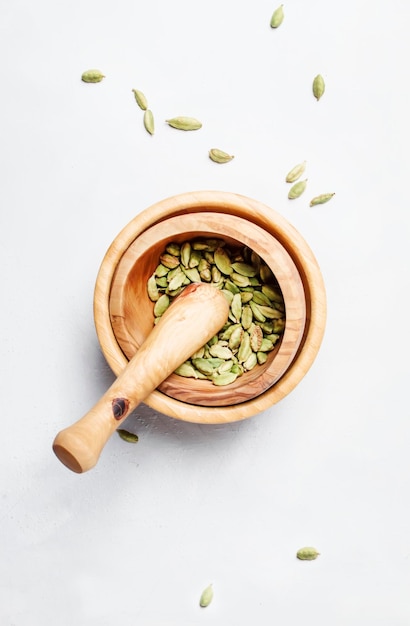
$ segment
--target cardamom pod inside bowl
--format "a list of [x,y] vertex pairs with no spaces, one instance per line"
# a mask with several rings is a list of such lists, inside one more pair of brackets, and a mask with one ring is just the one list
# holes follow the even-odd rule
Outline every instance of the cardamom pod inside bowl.
[[[163,413],[182,420],[200,423],[222,423],[244,419],[262,411],[286,396],[304,376],[316,357],[324,332],[326,317],[326,300],[323,280],[316,260],[307,244],[296,230],[279,214],[255,200],[227,192],[205,191],[183,194],[161,201],[139,214],[120,232],[105,255],[97,277],[94,296],[94,316],[97,333],[103,353],[114,373],[118,375],[152,330],[159,309],[158,294],[150,297],[149,283],[168,248],[177,249],[187,242],[215,241],[232,250],[243,248],[253,253],[272,274],[284,303],[283,332],[267,335],[276,342],[257,360],[259,345],[249,352],[251,365],[248,370],[246,355],[234,364],[228,376],[222,365],[222,377],[207,377],[195,369],[194,376],[174,373],[145,400],[146,404]],[[257,316],[264,312],[276,316],[263,302],[252,309]],[[240,326],[234,314],[229,324]],[[175,293],[184,286],[177,279]],[[195,366],[201,361],[202,353],[196,355]],[[261,319],[257,318],[251,327],[260,326]],[[222,341],[220,349],[224,349],[230,343]],[[215,288],[222,288],[215,277]],[[210,354],[219,354],[214,347]],[[246,291],[253,292],[250,285]]]

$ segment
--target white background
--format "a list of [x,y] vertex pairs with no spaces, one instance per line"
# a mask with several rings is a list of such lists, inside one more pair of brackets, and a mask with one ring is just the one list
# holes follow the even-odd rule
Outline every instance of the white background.
[[[410,622],[410,425],[408,405],[409,173],[409,4],[400,0],[347,0],[343,2],[289,0],[284,3],[285,21],[276,31],[268,26],[277,2],[236,0],[64,1],[3,0],[0,9],[0,110],[1,398],[0,621],[3,626],[240,626],[257,625],[407,626]],[[140,211],[162,199],[183,192],[211,189],[241,193],[271,206],[294,225],[312,248],[325,279],[329,317],[321,351],[305,378],[285,400],[249,420],[224,426],[197,426],[158,414],[144,405],[128,418],[126,427],[139,435],[139,443],[131,446],[114,435],[93,471],[74,475],[57,460],[50,447],[57,432],[86,413],[114,378],[100,351],[92,315],[93,286],[105,251],[120,230]],[[284,177],[293,165],[307,159],[308,188],[301,198],[289,202]],[[144,91],[157,123],[154,137],[146,133],[131,88]],[[204,122],[201,131],[185,133],[169,128],[164,119],[189,114]],[[322,555],[314,562],[298,562],[294,553],[304,545],[315,545]],[[236,155],[228,165],[213,164],[207,156],[213,146]],[[99,67],[107,78],[92,86],[79,80],[84,69]],[[312,97],[311,82],[318,72],[324,76],[327,91],[319,103]],[[198,607],[200,592],[212,581],[215,597],[208,609]],[[309,209],[311,196],[336,191],[330,203]]]

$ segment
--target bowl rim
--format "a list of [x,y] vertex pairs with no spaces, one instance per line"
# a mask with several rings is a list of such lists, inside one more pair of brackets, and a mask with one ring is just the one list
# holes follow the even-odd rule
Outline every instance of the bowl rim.
[[192,212],[222,212],[242,216],[265,229],[284,245],[298,269],[304,286],[307,305],[305,331],[302,341],[290,367],[274,385],[258,396],[240,404],[217,407],[191,405],[166,395],[157,389],[143,402],[158,412],[183,421],[207,424],[236,422],[248,418],[265,410],[278,402],[291,392],[303,378],[314,362],[323,339],[326,323],[327,306],[324,282],[317,260],[304,238],[285,218],[272,208],[254,199],[235,193],[223,191],[195,191],[170,196],[148,207],[134,217],[118,234],[109,247],[101,263],[95,283],[93,304],[94,322],[101,349],[112,371],[118,376],[127,364],[127,359],[117,341],[111,324],[109,301],[111,286],[116,267],[124,252],[141,233],[158,222],[181,213]]

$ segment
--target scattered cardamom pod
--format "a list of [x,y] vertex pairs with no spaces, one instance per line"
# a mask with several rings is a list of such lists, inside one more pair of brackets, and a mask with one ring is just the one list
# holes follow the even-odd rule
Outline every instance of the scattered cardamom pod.
[[196,130],[202,128],[202,123],[198,120],[196,118],[184,116],[178,116],[165,121],[172,127],[181,130],[189,131],[190,130]]
[[282,24],[284,17],[283,5],[280,5],[273,13],[271,20],[270,25],[272,28],[276,28],[280,26]]
[[319,101],[319,100],[323,95],[325,91],[325,83],[323,78],[322,75],[318,74],[314,79],[312,88],[314,97]]
[[105,77],[100,70],[95,69],[91,69],[84,72],[83,73],[81,77],[82,81],[88,83],[97,83],[102,81]]
[[302,174],[304,173],[306,166],[306,161],[303,162],[293,167],[288,173],[286,177],[286,182],[291,183],[292,183],[299,179]]
[[230,161],[235,157],[219,149],[214,148],[209,151],[209,158],[213,161],[217,163],[226,163]]
[[298,550],[296,555],[298,559],[303,560],[314,560],[318,557],[320,553],[313,547],[305,547]]
[[291,199],[295,199],[301,196],[305,190],[307,182],[307,178],[306,180],[300,181],[295,183],[291,188],[288,194],[288,198]]
[[128,431],[124,429],[117,429],[117,432],[121,439],[122,439],[130,443],[137,443],[139,439],[137,435]]
[[155,130],[153,113],[150,109],[146,109],[144,113],[143,122],[144,122],[144,126],[148,133],[152,134],[153,135]]
[[327,202],[336,194],[334,193],[324,193],[326,194],[321,194],[313,198],[310,202],[310,206],[313,206],[326,203]]
[[213,589],[212,584],[205,588],[200,597],[200,601],[199,602],[200,606],[204,608],[208,606],[211,602],[213,598]]
[[145,111],[148,107],[148,103],[146,98],[144,94],[140,91],[136,89],[131,89],[134,94],[135,99],[137,103],[140,108],[141,109]]

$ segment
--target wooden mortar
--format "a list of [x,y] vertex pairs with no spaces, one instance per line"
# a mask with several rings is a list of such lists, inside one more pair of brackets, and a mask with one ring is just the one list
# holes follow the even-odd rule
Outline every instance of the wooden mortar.
[[323,280],[318,263],[311,249],[301,235],[285,218],[268,206],[253,199],[233,193],[217,191],[196,191],[182,194],[165,199],[145,209],[129,222],[113,241],[102,262],[97,277],[94,295],[94,317],[97,334],[103,354],[117,376],[127,364],[128,359],[116,336],[116,330],[113,326],[110,309],[111,292],[115,275],[122,258],[130,246],[151,227],[172,217],[183,215],[195,215],[199,213],[233,215],[259,226],[283,246],[293,261],[303,285],[306,316],[302,339],[290,365],[280,378],[260,395],[240,403],[224,406],[203,406],[182,401],[167,395],[157,388],[143,401],[151,408],[166,415],[186,421],[207,424],[228,423],[251,417],[267,409],[287,396],[304,377],[312,365],[318,353],[323,338],[326,322],[326,295]]

